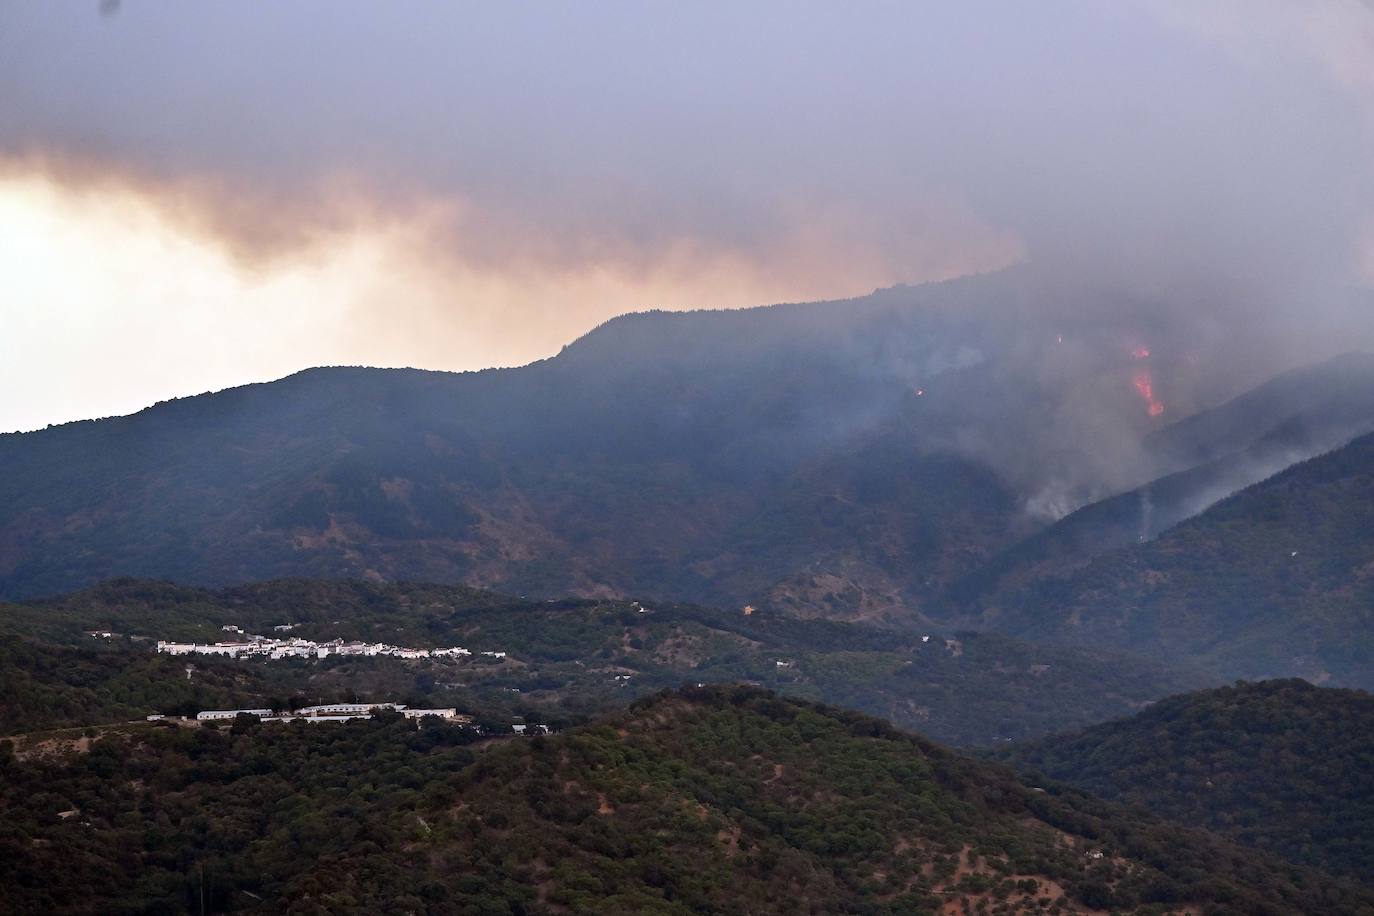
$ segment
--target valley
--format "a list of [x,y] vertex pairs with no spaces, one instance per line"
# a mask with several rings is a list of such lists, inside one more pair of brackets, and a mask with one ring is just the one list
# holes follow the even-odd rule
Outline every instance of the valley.
[[[72,718],[66,711],[68,701],[123,717],[213,707],[283,707],[282,697],[305,695],[317,702],[398,697],[417,706],[437,705],[569,721],[621,707],[640,694],[687,684],[745,681],[793,695],[859,708],[957,745],[985,745],[1044,734],[1128,713],[1159,697],[1213,683],[1204,672],[1111,653],[1033,645],[993,634],[953,630],[897,631],[858,624],[668,604],[589,600],[530,601],[459,587],[294,580],[215,590],[125,579],[56,600],[0,605],[0,629],[10,634],[12,708],[30,724],[44,715],[52,725],[97,723],[98,717]],[[470,655],[414,656],[328,653],[324,658],[169,654],[157,652],[154,634],[174,637],[184,645],[218,640],[228,619],[249,631],[268,630],[285,618],[296,622],[291,636],[308,642],[334,636],[371,645],[384,638],[403,643],[470,647]],[[90,666],[79,700],[67,670]],[[92,639],[89,630],[125,635]]]

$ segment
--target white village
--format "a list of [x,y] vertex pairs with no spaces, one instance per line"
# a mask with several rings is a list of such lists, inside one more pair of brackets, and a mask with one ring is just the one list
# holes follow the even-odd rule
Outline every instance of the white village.
[[[471,724],[473,717],[459,714],[455,708],[410,708],[403,704],[387,702],[374,703],[341,703],[310,706],[288,711],[278,711],[265,708],[222,710],[205,710],[198,713],[196,719],[200,721],[232,720],[242,715],[255,717],[264,722],[289,722],[298,720],[313,723],[342,722],[357,719],[370,719],[379,711],[390,711],[399,713],[409,719],[420,719],[431,716],[461,724]],[[148,720],[155,721],[165,718],[159,715],[149,715]]]
[[[486,650],[475,653],[463,647],[415,648],[387,644],[337,639],[322,642],[296,637],[269,637],[248,633],[237,625],[224,625],[221,631],[235,636],[236,640],[211,643],[186,643],[157,640],[156,652],[177,656],[208,655],[239,659],[257,658],[274,660],[288,658],[321,659],[332,657],[388,657],[406,659],[471,657],[475,654],[498,660],[508,657],[505,651]],[[199,722],[234,720],[241,716],[251,716],[263,722],[339,723],[357,719],[371,719],[378,711],[392,711],[410,719],[433,717],[452,723],[471,726],[474,717],[458,713],[456,708],[413,708],[394,702],[342,703],[311,706],[290,710],[255,708],[200,711],[194,718]],[[518,735],[526,734],[527,725],[514,723],[511,730]],[[273,627],[276,632],[288,632],[299,625],[286,624]],[[530,733],[548,733],[547,727],[535,725],[528,727]],[[170,718],[159,713],[147,716],[148,721],[159,721]],[[113,633],[94,631],[90,636],[110,638]]]
[[[175,655],[209,655],[233,658],[265,658],[274,660],[289,658],[323,659],[330,657],[388,657],[411,659],[473,656],[474,652],[462,647],[432,648],[413,648],[394,645],[337,639],[321,642],[296,637],[284,638],[249,634],[236,625],[225,625],[221,630],[239,637],[234,641],[223,641],[212,643],[184,643],[159,640],[156,646],[157,652]],[[506,652],[486,650],[475,654],[499,660],[506,658]],[[275,631],[288,631],[297,625],[288,624],[274,627]]]

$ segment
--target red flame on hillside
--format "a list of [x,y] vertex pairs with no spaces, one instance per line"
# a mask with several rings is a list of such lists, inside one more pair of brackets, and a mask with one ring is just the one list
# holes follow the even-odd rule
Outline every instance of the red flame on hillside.
[[1149,415],[1153,417],[1161,415],[1165,408],[1162,402],[1157,399],[1154,392],[1152,375],[1148,369],[1140,369],[1133,374],[1132,382],[1136,390],[1146,402]]
[[[1132,384],[1145,402],[1147,406],[1148,414],[1152,417],[1160,416],[1165,410],[1164,404],[1155,396],[1153,377],[1151,371],[1147,366],[1136,369],[1132,376]],[[1130,352],[1132,357],[1137,360],[1147,360],[1151,354],[1149,348],[1143,345],[1135,345]]]

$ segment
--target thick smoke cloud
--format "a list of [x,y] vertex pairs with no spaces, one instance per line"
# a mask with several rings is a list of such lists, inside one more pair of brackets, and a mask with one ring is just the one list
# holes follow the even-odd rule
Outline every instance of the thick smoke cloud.
[[42,152],[171,184],[195,179],[225,191],[217,202],[252,200],[218,215],[240,242],[273,248],[313,221],[342,220],[336,190],[347,179],[372,207],[403,209],[438,200],[453,202],[453,256],[503,265],[602,261],[640,270],[683,248],[774,256],[802,231],[821,232],[881,255],[893,281],[902,281],[934,234],[963,225],[971,244],[1014,231],[1037,260],[1059,260],[1075,275],[1094,265],[1113,282],[1129,271],[1168,283],[1284,284],[1296,273],[1348,266],[1368,195],[1366,123],[1353,114],[1353,88],[1319,55],[1232,47],[1266,24],[1248,5],[1232,12],[1235,38],[1150,5],[971,3],[934,8],[880,3],[857,10],[817,4],[682,5],[613,3],[540,8],[303,2],[244,10],[235,4],[167,5],[131,2],[110,18],[80,4],[10,4],[0,14],[0,134],[10,154]]
[[[1214,403],[1291,365],[1371,342],[1368,310],[1349,294],[1364,278],[1374,206],[1370,128],[1374,102],[1374,16],[1362,3],[1004,2],[863,5],[602,3],[537,6],[336,3],[172,5],[126,0],[112,16],[84,4],[11,3],[0,9],[0,152],[14,169],[42,169],[75,188],[112,180],[137,188],[195,230],[213,233],[249,265],[286,259],[356,225],[423,225],[411,238],[438,284],[446,276],[538,277],[549,302],[472,322],[473,301],[427,302],[426,346],[450,332],[515,337],[557,322],[564,277],[612,276],[614,288],[680,297],[639,303],[646,308],[736,304],[740,289],[827,295],[1032,261],[1035,288],[1018,304],[1081,339],[1145,343],[1167,361],[1170,412]],[[1103,480],[1133,461],[1127,441],[1138,431],[1089,391],[1068,400],[1047,436],[1076,451],[1093,441]],[[405,309],[395,303],[351,316],[362,334],[382,341],[404,337]],[[1060,353],[1041,368],[1047,384],[1084,375]],[[586,327],[607,316],[584,302],[575,320]],[[1055,513],[1078,498],[1046,496]]]

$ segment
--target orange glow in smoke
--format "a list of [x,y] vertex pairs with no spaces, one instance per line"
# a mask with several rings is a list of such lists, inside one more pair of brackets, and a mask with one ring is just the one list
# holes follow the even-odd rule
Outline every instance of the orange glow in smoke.
[[1137,391],[1146,402],[1149,415],[1153,417],[1161,415],[1165,409],[1163,403],[1157,399],[1154,392],[1152,376],[1148,369],[1140,369],[1133,374],[1132,383]]

